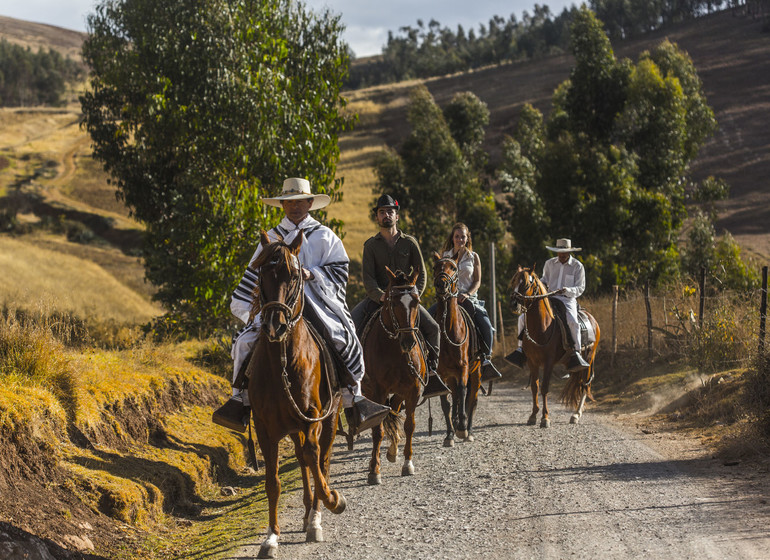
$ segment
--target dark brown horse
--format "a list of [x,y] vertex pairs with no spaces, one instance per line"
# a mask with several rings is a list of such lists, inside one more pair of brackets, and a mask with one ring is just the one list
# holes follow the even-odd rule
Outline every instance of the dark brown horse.
[[[532,268],[518,268],[511,281],[512,301],[518,304],[525,316],[522,344],[530,374],[530,384],[533,400],[533,410],[526,424],[535,425],[539,410],[538,403],[538,389],[542,396],[543,410],[540,427],[549,427],[550,423],[547,398],[553,369],[564,357],[566,353],[561,331],[548,298],[553,293],[549,293]],[[590,327],[595,335],[595,339],[587,345],[584,339],[582,354],[591,367],[571,374],[562,392],[560,399],[567,407],[574,407],[575,411],[571,416],[570,423],[577,423],[582,415],[587,397],[592,400],[591,385],[594,375],[594,360],[600,337],[600,329],[594,317],[584,311]],[[542,383],[539,374],[541,367],[543,371]]]
[[463,313],[458,302],[458,269],[457,254],[450,258],[441,258],[438,253],[434,253],[434,284],[436,291],[437,302],[435,317],[440,327],[441,341],[438,368],[438,373],[451,390],[452,399],[450,416],[450,403],[447,395],[441,395],[441,402],[447,428],[447,432],[444,442],[444,447],[453,447],[456,436],[467,441],[474,441],[471,433],[473,417],[478,400],[478,396],[481,383],[481,359],[477,356],[472,355],[472,345],[474,325]]
[[390,406],[393,411],[382,423],[372,429],[373,443],[372,455],[369,466],[368,483],[372,485],[381,484],[380,463],[380,448],[383,437],[383,427],[391,442],[387,455],[390,462],[396,462],[401,418],[398,413],[403,408],[405,415],[403,427],[405,438],[402,477],[414,474],[412,441],[415,427],[415,410],[426,381],[427,367],[418,337],[419,295],[415,284],[420,272],[413,272],[410,277],[400,271],[393,272],[385,267],[390,278],[382,307],[372,321],[372,326],[364,336],[363,346],[366,374],[362,382],[362,393],[373,401]]
[[[327,369],[320,343],[312,334],[302,315],[304,299],[304,286],[301,266],[297,257],[303,240],[301,232],[289,246],[280,241],[272,243],[263,231],[261,237],[262,252],[250,266],[259,272],[257,304],[261,313],[261,331],[248,366],[249,381],[248,390],[255,430],[265,463],[265,486],[268,499],[269,517],[268,534],[260,549],[259,558],[275,557],[280,531],[277,519],[277,507],[281,486],[278,474],[278,443],[288,434],[293,441],[303,481],[305,510],[303,529],[309,542],[322,541],[321,503],[334,513],[341,513],[346,507],[345,497],[328,486],[329,463],[336,431],[341,395],[332,382],[334,373]],[[314,493],[310,488],[310,475],[313,479]]]

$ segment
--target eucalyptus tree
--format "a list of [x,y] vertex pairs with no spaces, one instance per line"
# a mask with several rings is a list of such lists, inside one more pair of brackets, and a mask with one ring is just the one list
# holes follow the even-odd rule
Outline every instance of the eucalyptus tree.
[[144,252],[147,279],[157,288],[156,297],[166,309],[166,325],[180,327],[181,332],[209,331],[227,318],[229,297],[252,253],[260,229],[272,227],[280,215],[259,202],[261,196],[275,194],[286,176],[307,177],[315,189],[337,198],[341,184],[334,179],[339,153],[337,136],[350,125],[340,92],[348,67],[348,47],[342,42],[340,18],[327,12],[319,15],[290,0],[102,0],[88,18],[88,34],[82,54],[90,69],[90,87],[81,98],[85,126],[93,141],[94,155],[113,177],[118,196],[147,228]]

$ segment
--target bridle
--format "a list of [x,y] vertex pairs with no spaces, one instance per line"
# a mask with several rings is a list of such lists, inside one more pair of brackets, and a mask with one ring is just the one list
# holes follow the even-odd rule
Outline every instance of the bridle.
[[[553,336],[555,331],[552,331],[551,336],[545,343],[539,343],[533,339],[529,333],[527,325],[526,315],[533,304],[558,293],[555,291],[544,293],[538,293],[534,295],[529,295],[529,291],[539,291],[539,284],[536,279],[534,274],[526,271],[522,271],[526,277],[526,281],[520,281],[512,290],[511,296],[513,300],[519,307],[525,318],[524,323],[523,334],[529,342],[537,346],[543,347],[550,343],[550,340]],[[524,293],[519,292],[519,287],[524,283]]]
[[[327,410],[318,417],[308,417],[300,409],[290,391],[291,383],[288,378],[287,363],[287,340],[292,331],[302,317],[304,306],[304,279],[301,266],[298,259],[294,254],[290,254],[291,265],[289,268],[290,276],[288,294],[285,303],[277,301],[266,301],[262,287],[263,275],[260,267],[258,278],[258,286],[263,324],[268,314],[281,313],[285,315],[287,329],[278,340],[272,341],[280,344],[281,377],[284,391],[296,414],[305,422],[317,422],[327,419],[334,411],[333,405],[334,399],[330,400]],[[329,373],[327,370],[326,374],[329,396],[334,394]]]
[[[454,271],[451,275],[443,270],[434,276],[434,286],[437,288],[436,293],[436,297],[444,303],[442,316],[440,324],[440,331],[445,341],[454,346],[459,347],[463,345],[467,340],[471,329],[466,329],[465,336],[461,341],[456,343],[450,339],[448,335],[447,322],[448,304],[450,299],[458,298],[459,292],[458,282],[459,276],[459,268],[456,261],[448,257],[444,257],[436,261],[436,266],[443,263],[450,264]],[[440,283],[446,289],[440,294],[438,288]]]
[[[388,295],[383,304],[383,310],[387,310],[390,321],[393,326],[392,330],[387,327],[383,320],[383,313],[381,312],[379,316],[379,320],[382,327],[390,339],[396,339],[401,333],[416,333],[418,330],[417,322],[412,326],[401,327],[395,314],[393,307],[394,292],[399,291],[403,294],[416,292],[415,285],[405,284],[407,285],[393,286],[389,288]],[[417,319],[419,322],[419,313]]]
[[297,256],[291,255],[292,265],[290,268],[290,283],[286,303],[277,301],[266,301],[262,285],[263,279],[263,275],[260,270],[258,277],[258,282],[260,301],[260,307],[264,324],[265,318],[271,314],[276,312],[284,314],[287,330],[278,341],[283,341],[291,332],[298,322],[302,315],[304,307],[304,298],[300,297],[304,289],[304,280]]

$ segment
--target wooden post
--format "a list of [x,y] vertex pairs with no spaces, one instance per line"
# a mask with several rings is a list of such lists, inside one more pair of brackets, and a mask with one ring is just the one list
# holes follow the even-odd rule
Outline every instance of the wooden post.
[[498,299],[497,305],[499,320],[499,326],[500,338],[502,342],[503,356],[507,356],[507,352],[505,335],[504,330],[504,324],[501,303]]
[[613,293],[612,316],[612,343],[611,366],[614,366],[615,356],[617,352],[617,313],[618,299],[619,289],[618,285],[613,285]]
[[759,345],[758,349],[760,358],[763,356],[764,348],[764,342],[766,331],[767,300],[768,282],[768,266],[764,266],[762,270],[762,288],[761,293],[760,316]]
[[705,267],[701,267],[700,274],[700,283],[699,287],[700,291],[699,314],[698,318],[699,324],[699,328],[702,328],[703,324],[703,319],[705,304],[705,274],[706,270]]
[[[494,242],[490,242],[489,258],[490,262],[490,274],[491,278],[490,283],[491,315],[490,319],[493,327],[497,327],[497,309],[496,286],[495,261],[495,247]],[[495,337],[496,341],[500,341],[496,332]]]
[[653,343],[652,339],[653,337],[651,305],[650,302],[650,293],[649,280],[647,280],[645,284],[644,293],[645,302],[647,318],[648,342],[648,358],[651,360],[653,356]]

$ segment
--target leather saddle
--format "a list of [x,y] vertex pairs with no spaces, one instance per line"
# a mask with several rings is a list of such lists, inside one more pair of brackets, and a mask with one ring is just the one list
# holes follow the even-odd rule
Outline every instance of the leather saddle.
[[[565,350],[570,351],[574,348],[571,331],[568,327],[566,307],[562,301],[556,298],[551,297],[549,299],[562,335],[562,340]],[[596,333],[590,320],[588,312],[578,304],[578,323],[580,327],[581,345],[581,350],[584,350],[596,341]]]

